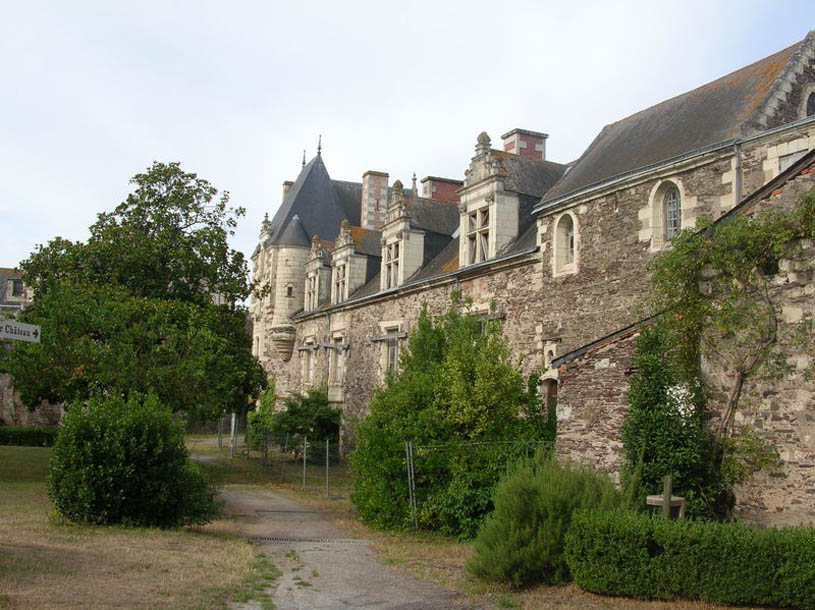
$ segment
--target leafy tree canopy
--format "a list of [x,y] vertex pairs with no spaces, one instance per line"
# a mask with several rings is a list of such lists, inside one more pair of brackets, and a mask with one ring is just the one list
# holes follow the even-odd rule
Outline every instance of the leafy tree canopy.
[[[251,339],[246,331],[245,313],[236,300],[247,296],[246,264],[241,254],[228,249],[226,239],[242,210],[227,210],[227,195],[215,201],[217,192],[205,181],[181,170],[179,164],[156,164],[132,180],[138,187],[114,212],[100,214],[87,244],[56,238],[22,262],[26,281],[34,287],[34,303],[22,313],[22,321],[42,325],[42,344],[17,343],[0,355],[0,370],[10,373],[25,403],[33,408],[42,399],[57,402],[81,401],[100,391],[123,395],[155,393],[164,404],[207,418],[227,410],[245,411],[249,396],[255,396],[265,382],[263,370],[251,353]],[[213,292],[222,297],[223,305],[213,305]]]
[[226,191],[221,194],[207,181],[182,170],[179,163],[154,163],[147,171],[136,175],[130,182],[137,188],[114,211],[101,213],[90,229],[91,235],[87,243],[73,242],[57,237],[45,247],[41,246],[21,264],[28,285],[32,286],[35,296],[46,292],[57,279],[123,286],[134,296],[162,298],[205,304],[212,301],[212,295],[218,295],[224,303],[234,304],[249,296],[248,267],[243,254],[229,248],[227,241],[245,209],[228,207],[229,195]]

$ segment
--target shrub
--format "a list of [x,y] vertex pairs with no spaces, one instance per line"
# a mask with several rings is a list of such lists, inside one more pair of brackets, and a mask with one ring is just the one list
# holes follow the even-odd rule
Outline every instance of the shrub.
[[553,456],[539,452],[535,458],[522,461],[502,478],[497,487],[494,498],[495,510],[482,526],[474,545],[475,554],[467,564],[469,573],[487,580],[510,582],[517,587],[537,583],[558,584],[571,580],[563,551],[564,539],[574,511],[579,508],[595,507],[607,509],[614,508],[619,504],[619,496],[612,481],[606,476],[589,469],[560,465]]
[[331,406],[328,400],[327,391],[323,388],[318,389],[309,389],[305,395],[295,394],[284,402],[284,409],[271,415],[271,431],[279,438],[288,435],[308,438],[309,443],[314,443],[328,439],[333,440],[338,438],[341,413],[340,409]]
[[596,593],[647,599],[696,599],[719,604],[762,605],[810,609],[815,608],[815,528],[792,528],[781,530],[763,530],[737,523],[722,523],[688,520],[668,520],[661,517],[627,512],[580,511],[575,516],[566,539],[566,558],[576,583],[582,588]]
[[52,446],[59,428],[18,428],[4,427],[0,426],[0,445],[29,446]]
[[266,435],[272,433],[273,429],[273,419],[275,407],[276,388],[274,380],[270,380],[266,389],[259,396],[255,410],[248,413],[248,441],[251,448],[256,449],[261,449],[265,440]]
[[659,324],[644,330],[637,340],[628,395],[630,405],[621,431],[625,461],[623,479],[627,481],[636,473],[640,498],[634,498],[634,504],[644,505],[644,495],[661,493],[664,475],[672,475],[674,493],[685,498],[689,516],[720,517],[726,515],[732,505],[733,497],[720,475],[721,452],[710,429],[704,395],[696,370],[686,372],[677,364],[669,338]]
[[214,489],[199,466],[188,462],[183,433],[183,423],[152,394],[145,398],[133,396],[127,400],[115,396],[91,398],[86,405],[77,402],[67,413],[55,443],[50,464],[48,484],[49,497],[63,516],[73,521],[95,524],[116,524],[168,527],[207,522],[216,514],[216,506],[213,501]]
[[[533,443],[553,441],[554,421],[544,413],[537,391],[538,377],[532,377],[528,385],[512,360],[497,321],[485,323],[455,301],[449,313],[431,320],[425,305],[400,359],[400,371],[387,377],[386,384],[375,393],[367,416],[354,430],[355,451],[350,455],[354,485],[352,500],[359,516],[371,526],[387,529],[399,529],[413,526],[405,464],[405,442],[412,442],[416,448],[415,471],[418,527],[462,538],[473,538],[485,516],[492,510],[492,493],[509,460],[521,457]],[[497,445],[506,441],[519,441],[517,445]]]

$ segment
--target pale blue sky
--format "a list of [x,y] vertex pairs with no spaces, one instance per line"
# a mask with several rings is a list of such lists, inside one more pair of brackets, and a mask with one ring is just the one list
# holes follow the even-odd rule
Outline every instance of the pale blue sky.
[[112,209],[129,191],[128,179],[155,160],[176,161],[232,194],[232,202],[247,208],[232,245],[250,255],[264,211],[273,214],[280,202],[281,182],[296,179],[304,147],[311,158],[322,133],[324,161],[333,178],[358,181],[366,169],[384,171],[408,184],[412,173],[462,178],[479,131],[486,130],[498,146],[501,134],[515,126],[547,132],[549,158],[563,163],[577,158],[605,124],[705,83],[801,40],[815,24],[815,3],[809,1],[549,2],[542,1],[272,2],[46,1],[4,2],[0,27],[0,72],[3,76],[0,131],[0,268],[13,266],[55,235],[84,240],[97,212]]

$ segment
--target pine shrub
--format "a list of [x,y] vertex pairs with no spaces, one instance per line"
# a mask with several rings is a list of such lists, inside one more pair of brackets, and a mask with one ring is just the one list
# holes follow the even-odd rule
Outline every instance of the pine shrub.
[[495,510],[483,525],[474,544],[475,554],[466,566],[470,573],[485,580],[508,582],[518,587],[536,583],[559,584],[570,580],[569,569],[564,557],[564,539],[574,511],[580,508],[615,508],[621,501],[613,483],[607,476],[586,468],[576,468],[558,463],[554,457],[539,452],[535,458],[522,461],[503,477],[496,490],[494,498]]
[[69,520],[83,523],[170,527],[207,522],[217,513],[213,499],[214,489],[199,465],[188,462],[182,423],[152,394],[145,398],[133,396],[127,400],[117,396],[92,397],[86,405],[77,402],[67,412],[54,446],[49,469],[48,494],[58,511]]

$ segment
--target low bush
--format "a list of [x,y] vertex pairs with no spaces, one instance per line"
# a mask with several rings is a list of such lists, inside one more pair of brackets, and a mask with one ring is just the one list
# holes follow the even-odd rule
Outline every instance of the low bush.
[[[330,405],[326,388],[308,389],[305,395],[296,393],[285,401],[283,409],[270,415],[271,430],[278,439],[288,436],[301,438],[306,437],[310,444],[321,442],[327,440],[338,440],[341,414],[341,410]],[[292,443],[292,448],[298,445]]]
[[550,455],[539,451],[535,458],[522,461],[506,474],[498,484],[494,497],[495,510],[482,526],[474,544],[475,554],[467,564],[467,569],[471,574],[487,580],[509,582],[518,587],[540,582],[551,584],[567,582],[571,576],[563,552],[564,539],[574,511],[582,507],[610,509],[618,507],[620,499],[613,483],[608,477],[589,469],[561,465]]
[[58,430],[57,428],[16,428],[0,426],[0,445],[25,446],[52,446]]
[[55,443],[49,468],[48,495],[58,510],[65,518],[82,523],[170,527],[208,522],[216,513],[217,508],[213,500],[214,488],[198,465],[188,462],[184,439],[183,424],[154,395],[145,398],[134,396],[127,400],[115,396],[91,398],[86,405],[77,402],[68,410]]
[[718,604],[745,605],[762,605],[808,609],[815,609],[815,528],[761,529],[737,523],[722,523],[688,520],[668,520],[659,516],[617,511],[580,511],[575,516],[566,539],[566,558],[575,581],[582,588],[596,593],[645,599],[695,599]]

